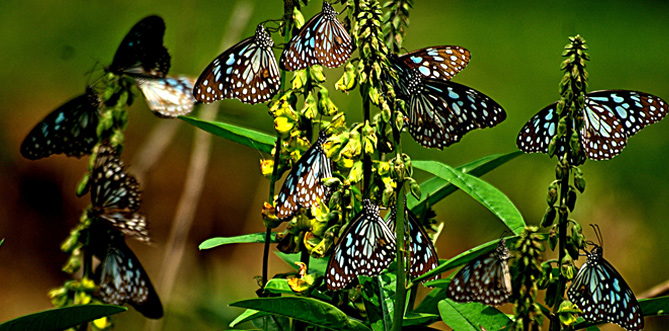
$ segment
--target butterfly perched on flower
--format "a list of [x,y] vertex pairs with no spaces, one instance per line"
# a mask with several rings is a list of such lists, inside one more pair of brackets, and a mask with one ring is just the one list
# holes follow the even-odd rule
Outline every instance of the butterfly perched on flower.
[[310,208],[318,199],[326,204],[330,194],[330,189],[321,181],[326,178],[332,177],[332,162],[327,156],[322,146],[329,136],[324,129],[319,135],[319,137],[303,155],[293,167],[284,182],[276,201],[276,213],[278,218],[282,220],[290,218],[301,208]]
[[[603,90],[586,94],[584,103],[585,107],[582,109],[583,125],[579,132],[581,146],[587,157],[593,160],[603,160],[610,159],[618,155],[627,144],[627,139],[648,125],[656,122],[664,118],[669,110],[667,103],[660,98],[643,92],[624,90]],[[541,110],[526,123],[521,130],[517,138],[517,145],[524,153],[548,153],[550,143],[557,132],[560,117],[557,113],[557,103],[553,103]],[[558,155],[564,153],[569,137],[562,137],[557,140],[555,150]]]
[[49,114],[31,130],[22,143],[20,149],[22,156],[28,159],[35,160],[62,153],[71,156],[80,157],[90,153],[97,142],[96,130],[99,120],[99,109],[101,101],[97,95],[92,89],[88,88],[85,93],[69,101]]
[[245,103],[254,104],[264,102],[270,99],[279,91],[280,77],[278,66],[272,48],[274,43],[262,24],[258,24],[254,36],[246,39],[229,48],[210,63],[196,81],[193,93],[196,100],[208,103],[228,98],[235,98]]
[[100,287],[95,293],[104,303],[118,305],[128,303],[147,318],[157,319],[163,317],[163,308],[159,298],[146,272],[137,257],[126,244],[123,235],[114,229],[94,224],[89,229],[91,233],[89,246],[93,254],[101,260],[95,272],[95,280]]
[[360,275],[377,276],[390,265],[395,258],[396,248],[396,239],[394,234],[379,215],[379,208],[367,199],[363,199],[363,210],[353,219],[335,247],[326,269],[326,285],[331,290],[339,290],[344,288]]
[[[407,101],[407,108],[405,112],[408,131],[416,141],[424,147],[441,149],[459,141],[465,134],[477,128],[493,127],[502,122],[506,117],[504,109],[496,102],[484,94],[472,88],[446,80],[425,77],[421,72],[421,67],[411,67],[403,60],[391,53],[388,58],[399,79],[396,83],[396,91],[399,98]],[[410,57],[405,58],[410,62]]]
[[161,77],[165,77],[169,70],[171,57],[163,44],[163,39],[165,31],[165,24],[162,18],[156,15],[152,15],[145,18],[134,25],[122,41],[116,52],[111,65],[107,69],[116,74],[131,74],[144,76]]
[[282,53],[280,60],[281,67],[288,71],[300,70],[313,65],[323,65],[329,68],[335,68],[339,66],[349,59],[353,50],[353,45],[350,37],[337,18],[338,14],[328,2],[324,1],[322,11],[310,19],[290,41]]
[[126,172],[125,166],[118,153],[109,143],[105,142],[98,147],[96,157],[92,168],[90,180],[90,191],[93,208],[91,213],[94,217],[105,221],[118,230],[143,242],[151,242],[146,219],[142,214],[137,212],[141,203],[141,192],[138,183],[134,177]]
[[478,302],[487,305],[492,305],[496,306],[507,302],[512,292],[510,272],[507,260],[510,258],[510,253],[506,245],[506,241],[502,237],[499,241],[494,251],[488,253],[478,257],[463,267],[452,279],[447,289],[447,296],[453,300],[459,302]]
[[196,101],[192,94],[194,83],[194,79],[187,77],[172,77],[168,76],[163,78],[137,77],[135,79],[147,102],[149,107],[156,116],[167,118],[172,118],[183,115],[189,114],[192,110]]
[[[407,243],[409,248],[410,262],[411,264],[409,272],[412,277],[418,277],[439,266],[439,259],[432,241],[422,226],[418,222],[417,218],[411,211],[406,208],[406,198],[405,201],[405,209],[408,221],[408,233],[409,235]],[[396,205],[391,210],[391,215],[386,223],[391,232],[395,233],[396,223]],[[439,279],[438,275],[429,280]]]
[[468,65],[471,55],[467,49],[457,46],[436,46],[415,50],[397,57],[401,60],[410,68],[418,70],[418,72],[427,78],[445,80],[449,80]]
[[583,312],[581,316],[588,321],[599,322],[603,321],[615,323],[628,330],[641,330],[644,326],[644,319],[638,301],[630,288],[621,276],[610,263],[603,258],[602,237],[599,227],[591,225],[595,229],[600,245],[589,243],[595,247],[587,255],[586,262],[582,265],[567,292],[568,299],[573,303]]

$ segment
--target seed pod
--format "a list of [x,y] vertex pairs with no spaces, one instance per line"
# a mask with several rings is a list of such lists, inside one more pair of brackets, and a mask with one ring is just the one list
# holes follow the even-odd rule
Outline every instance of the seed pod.
[[566,204],[569,209],[569,210],[573,212],[573,208],[574,209],[577,196],[576,197],[576,192],[570,186],[567,196]]
[[556,217],[556,208],[553,206],[549,206],[546,211],[543,217],[541,222],[541,226],[545,228],[549,227],[553,224]]

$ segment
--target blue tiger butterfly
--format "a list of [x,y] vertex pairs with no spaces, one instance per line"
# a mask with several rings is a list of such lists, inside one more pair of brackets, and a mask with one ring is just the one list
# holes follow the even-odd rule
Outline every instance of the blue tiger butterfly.
[[399,60],[402,60],[409,68],[418,70],[418,72],[427,78],[445,80],[449,80],[468,65],[471,55],[467,49],[457,46],[435,46],[421,49],[420,49],[398,56]]
[[280,77],[278,66],[272,48],[274,43],[262,24],[258,24],[254,36],[246,39],[231,47],[214,59],[202,73],[195,84],[193,94],[196,100],[208,103],[229,98],[235,98],[245,103],[254,104],[264,102],[270,99],[279,91]]
[[323,65],[329,68],[335,68],[339,66],[349,59],[353,50],[353,46],[351,38],[346,31],[337,18],[338,14],[328,2],[324,1],[322,11],[310,19],[290,41],[282,53],[280,60],[281,67],[288,71],[293,71],[300,70],[313,65]]
[[396,239],[394,234],[379,215],[379,208],[367,199],[363,199],[363,210],[351,221],[348,227],[337,243],[326,269],[326,285],[331,290],[340,290],[346,287],[360,275],[377,276],[390,265],[395,258],[396,248]]
[[511,257],[505,239],[501,238],[494,250],[479,257],[465,265],[452,279],[447,289],[447,296],[457,302],[478,302],[487,305],[492,305],[496,306],[507,302],[512,292],[510,271],[507,260]]
[[[582,109],[583,125],[579,132],[581,146],[587,157],[593,160],[603,160],[610,159],[621,153],[627,143],[627,139],[648,125],[656,122],[664,118],[669,110],[667,103],[660,98],[643,92],[624,90],[605,90],[588,93],[585,97],[584,108]],[[535,153],[539,152],[548,154],[548,148],[551,141],[556,134],[560,116],[557,113],[557,103],[553,103],[541,110],[524,125],[517,137],[517,145],[524,153]],[[556,142],[556,154],[563,155],[569,137],[560,137]]]
[[589,243],[595,247],[587,255],[586,262],[582,265],[567,292],[568,299],[573,303],[583,312],[581,316],[588,321],[599,322],[603,321],[615,323],[628,330],[641,330],[644,326],[644,321],[640,306],[634,294],[622,277],[609,262],[603,258],[602,238],[601,231],[598,226],[592,225],[600,244]]
[[410,66],[405,62],[411,62],[411,57],[407,56],[404,60],[391,53],[388,58],[399,79],[396,83],[396,91],[399,98],[407,102],[406,116],[405,120],[409,132],[416,141],[424,147],[441,149],[459,141],[465,134],[477,128],[493,127],[502,122],[506,117],[504,109],[496,102],[484,94],[472,88],[443,79],[434,79],[434,73],[430,70],[428,78],[421,71],[421,66]]
[[322,145],[327,139],[329,135],[323,130],[316,141],[302,156],[290,171],[285,180],[277,198],[276,207],[276,214],[279,219],[284,220],[292,217],[299,208],[310,208],[318,199],[326,204],[330,194],[330,189],[321,181],[326,178],[332,177],[332,161],[328,158],[323,149]]

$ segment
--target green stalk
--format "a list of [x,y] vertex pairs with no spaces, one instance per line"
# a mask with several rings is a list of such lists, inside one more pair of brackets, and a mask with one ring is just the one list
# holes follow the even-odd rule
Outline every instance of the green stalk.
[[[405,192],[404,181],[405,169],[401,169],[400,180],[398,184],[396,207],[396,255],[397,259],[396,278],[396,298],[393,322],[393,330],[398,331],[402,331],[402,324],[405,310],[406,294],[406,289],[405,285],[406,277],[406,269],[407,263],[405,255],[405,219],[406,215],[405,208]],[[396,153],[396,157],[398,161],[402,160],[402,147],[400,138],[400,134],[393,125],[393,136],[395,141]]]
[[[372,172],[372,166],[371,155],[364,153],[363,156],[363,196],[368,199],[370,195],[370,187]],[[367,92],[370,88],[362,88],[363,94],[363,110],[364,122],[365,124],[370,123],[371,114],[370,107],[370,103],[369,96]]]
[[[564,169],[560,183],[560,201],[558,225],[558,267],[560,271],[558,274],[558,280],[556,294],[557,298],[553,307],[553,312],[556,316],[561,303],[564,299],[564,294],[567,280],[561,271],[563,262],[566,255],[567,228],[568,224],[568,214],[567,199],[568,193],[570,168],[567,159],[565,159],[566,169]],[[558,318],[551,319],[550,330],[560,330],[560,322]],[[571,134],[571,125],[568,125],[567,133],[569,137]],[[570,147],[566,147],[567,153],[571,153]],[[562,167],[564,165],[560,164],[558,166]]]

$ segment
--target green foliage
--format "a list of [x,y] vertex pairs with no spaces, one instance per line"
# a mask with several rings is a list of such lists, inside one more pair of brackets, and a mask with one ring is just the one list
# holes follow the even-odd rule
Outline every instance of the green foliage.
[[[205,240],[197,247],[201,250],[209,249],[228,244],[245,243],[265,243],[265,233],[257,233],[255,234],[251,234],[243,235],[232,237],[224,237],[212,238]],[[273,234],[271,242],[276,244],[275,234]]]
[[94,320],[127,311],[127,308],[113,305],[87,305],[83,306],[75,306],[52,309],[36,313],[23,316],[0,324],[0,331],[23,330],[57,331],[66,329],[90,322]]
[[223,138],[258,150],[270,154],[275,143],[275,138],[269,135],[260,132],[221,122],[213,121],[206,121],[196,118],[188,116],[182,116],[179,118],[201,129]]
[[474,302],[470,303],[458,303],[446,298],[446,300],[439,301],[438,306],[439,313],[442,319],[447,325],[455,330],[460,330],[479,331],[483,329],[488,330],[502,330],[510,327],[513,323],[511,319],[503,313],[495,308]]

